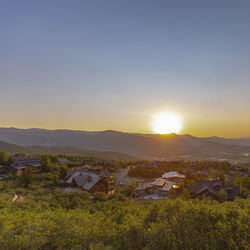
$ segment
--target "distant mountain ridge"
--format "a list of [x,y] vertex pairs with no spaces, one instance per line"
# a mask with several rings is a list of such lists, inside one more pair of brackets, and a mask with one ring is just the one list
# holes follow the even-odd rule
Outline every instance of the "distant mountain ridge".
[[73,146],[21,146],[16,144],[0,141],[0,150],[4,150],[9,153],[13,154],[18,153],[40,154],[47,154],[45,153],[54,154],[60,154],[73,155],[92,156],[100,159],[115,160],[123,159],[124,160],[139,160],[136,157],[125,154],[115,152],[93,151],[87,150]]
[[250,137],[234,138],[226,138],[214,136],[212,137],[205,137],[202,139],[213,142],[220,143],[228,145],[246,146],[250,146]]
[[233,154],[240,154],[250,152],[250,138],[237,138],[205,137],[195,137],[191,135],[179,135],[175,134],[163,135],[149,134],[127,133],[109,130],[103,131],[96,131],[92,132],[73,130],[57,130],[35,129],[0,128],[0,140],[24,146],[72,146],[94,151],[103,151],[123,153],[142,158],[155,157],[181,156],[190,155],[215,156],[220,155],[221,157]]

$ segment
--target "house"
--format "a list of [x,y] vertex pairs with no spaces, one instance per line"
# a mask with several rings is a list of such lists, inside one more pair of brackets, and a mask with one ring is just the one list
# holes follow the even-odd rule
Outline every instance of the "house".
[[194,198],[198,196],[198,197],[209,196],[216,199],[218,198],[218,194],[220,189],[222,186],[221,182],[219,181],[213,180],[211,181],[197,181],[195,186],[190,186],[189,185],[188,190],[192,197],[194,197]]
[[175,182],[167,181],[165,181],[165,183],[163,187],[159,189],[159,195],[162,196],[170,196],[171,193],[173,193],[175,186],[176,188]]
[[92,173],[86,172],[76,172],[66,180],[66,183],[70,185],[72,187],[80,188],[87,191],[91,193],[99,192],[103,192],[107,193],[109,192],[108,183],[108,179],[104,176],[100,176]]
[[166,184],[164,183],[167,181],[162,178],[157,178],[152,184],[153,188],[153,192],[156,194],[159,193],[159,189],[164,188],[162,187]]
[[189,185],[188,190],[192,197],[200,197],[200,198],[205,196],[206,197],[208,196],[214,199],[218,199],[220,190],[223,189],[226,191],[228,200],[233,200],[238,196],[240,195],[240,187],[236,186],[227,186],[223,187],[220,181],[214,180],[210,181],[197,181],[196,185],[194,186],[190,186]]
[[67,163],[70,161],[66,158],[60,157],[58,159],[59,163],[65,164],[63,163]]
[[148,195],[153,193],[153,187],[152,182],[146,182],[144,183],[138,183],[140,184],[136,187],[135,192],[135,196],[138,196],[136,197],[141,196]]
[[17,156],[13,159],[15,160],[10,164],[10,168],[13,173],[15,176],[19,176],[23,174],[25,170],[28,166],[32,167],[33,172],[36,173],[41,171],[41,162],[39,158],[30,158],[26,156]]
[[151,195],[151,194],[160,196],[162,197],[171,196],[175,194],[179,187],[177,186],[175,182],[164,180],[166,179],[161,178],[157,178],[152,182],[139,183],[139,184],[135,190],[135,194],[136,196],[140,196]]
[[166,180],[172,181],[179,182],[185,178],[185,175],[179,174],[179,173],[175,171],[170,171],[172,172],[168,172],[162,175],[163,180],[164,179],[168,179]]

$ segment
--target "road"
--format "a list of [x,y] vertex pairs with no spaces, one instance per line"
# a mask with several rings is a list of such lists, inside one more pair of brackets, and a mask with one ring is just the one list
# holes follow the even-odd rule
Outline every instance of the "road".
[[128,185],[132,183],[132,181],[128,176],[128,172],[131,166],[127,166],[129,167],[122,169],[124,168],[120,169],[120,171],[116,174],[117,182],[121,185]]

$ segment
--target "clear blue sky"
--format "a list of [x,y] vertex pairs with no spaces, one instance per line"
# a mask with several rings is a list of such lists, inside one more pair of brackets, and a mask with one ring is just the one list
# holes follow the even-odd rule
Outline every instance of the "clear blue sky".
[[183,118],[183,133],[190,133],[196,135],[211,135],[236,136],[250,135],[250,0],[186,1],[134,0],[129,1],[89,0],[0,0],[0,111],[1,115],[0,126],[83,129],[88,130],[112,129],[139,132],[151,132],[150,124],[153,114],[167,110],[178,112]]

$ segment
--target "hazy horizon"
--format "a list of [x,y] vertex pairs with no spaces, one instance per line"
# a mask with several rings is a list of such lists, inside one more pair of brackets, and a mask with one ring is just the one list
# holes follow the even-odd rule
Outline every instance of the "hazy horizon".
[[197,136],[192,134],[184,133],[176,133],[162,134],[152,133],[154,132],[149,133],[135,132],[131,132],[123,130],[106,129],[102,130],[92,130],[78,129],[60,128],[50,128],[32,127],[23,127],[25,128],[11,126],[7,127],[0,126],[0,129],[16,129],[33,130],[31,129],[38,130],[47,130],[52,131],[61,130],[72,131],[91,132],[98,132],[111,131],[125,133],[137,134],[156,135],[161,135],[163,136],[175,134],[178,135],[188,135],[196,137],[201,137],[199,138],[206,137],[218,137],[230,139],[250,138],[250,136],[249,135],[241,136],[230,137],[215,135],[211,135]]
[[167,111],[176,112],[182,119],[180,134],[188,134],[199,136],[243,137],[250,136],[249,94],[250,90],[250,33],[248,32],[250,24],[250,2],[229,0],[215,1],[161,1],[137,0],[120,2],[112,0],[76,1],[55,0],[49,1],[14,0],[0,2],[0,25],[1,29],[0,58],[0,126],[21,128],[36,127],[49,129],[100,130],[115,130],[139,133],[154,133],[151,125],[155,114]]

